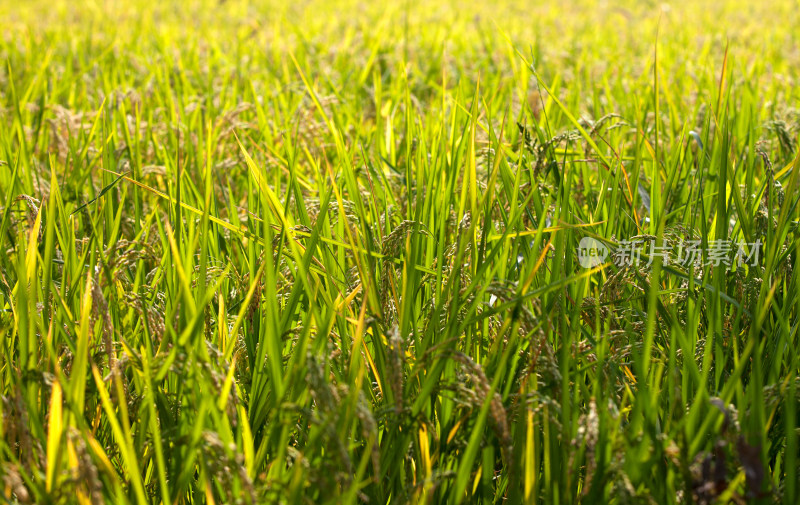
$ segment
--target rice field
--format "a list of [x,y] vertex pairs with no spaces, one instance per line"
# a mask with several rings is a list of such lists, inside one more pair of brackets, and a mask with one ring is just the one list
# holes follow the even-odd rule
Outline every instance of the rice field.
[[255,1],[34,0],[0,3],[0,487],[4,503],[224,504],[800,504],[799,432],[800,222],[800,11],[791,0],[692,2],[570,0],[537,2],[404,0],[388,3],[349,0]]

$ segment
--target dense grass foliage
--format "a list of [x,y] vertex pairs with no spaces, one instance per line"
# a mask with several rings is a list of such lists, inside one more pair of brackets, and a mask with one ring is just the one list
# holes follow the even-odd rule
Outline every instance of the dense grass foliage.
[[[797,155],[800,16],[793,2],[720,1],[701,5],[575,1],[523,4],[404,0],[386,5],[345,0],[252,6],[244,2],[46,1],[0,3],[0,328],[0,479],[4,500],[22,503],[700,503],[798,503],[798,330],[800,303]],[[589,270],[578,264],[578,243],[591,236],[613,250],[635,238],[661,243],[697,239],[704,254],[693,264],[646,253],[638,266],[607,261]],[[715,242],[762,243],[758,260],[739,266],[712,261]]]

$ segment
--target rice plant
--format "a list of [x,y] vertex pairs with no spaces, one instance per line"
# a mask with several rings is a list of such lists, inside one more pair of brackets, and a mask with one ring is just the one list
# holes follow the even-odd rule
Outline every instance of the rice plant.
[[645,504],[798,503],[798,330],[800,318],[798,134],[800,130],[800,13],[789,0],[678,3],[577,1],[525,3],[406,0],[390,4],[335,0],[329,2],[101,0],[78,5],[62,0],[0,3],[0,328],[0,488],[7,503],[270,503],[293,504],[640,503]]

